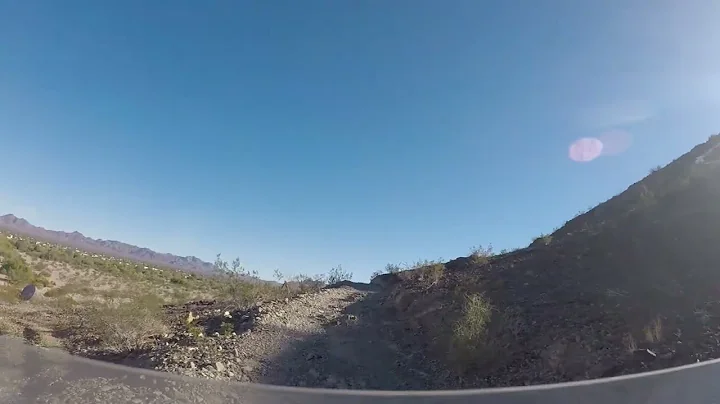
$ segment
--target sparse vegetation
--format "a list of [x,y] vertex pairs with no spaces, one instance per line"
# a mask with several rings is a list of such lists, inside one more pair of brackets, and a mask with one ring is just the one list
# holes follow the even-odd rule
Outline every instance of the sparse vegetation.
[[437,284],[443,277],[445,270],[445,265],[441,263],[434,263],[423,268],[422,273],[423,278],[429,283],[429,286],[433,286]]
[[224,336],[228,336],[232,335],[234,327],[232,323],[230,322],[223,322],[221,326],[221,329],[220,334]]
[[543,245],[547,245],[551,244],[552,240],[552,235],[548,234],[543,234],[534,239],[534,244]]
[[51,289],[47,290],[44,295],[47,297],[59,297],[71,294],[81,295],[85,295],[85,296],[94,294],[94,290],[90,287],[79,283],[70,283],[65,285]]
[[168,326],[164,323],[159,306],[150,304],[145,298],[130,302],[111,301],[105,304],[97,304],[81,307],[75,305],[65,312],[65,331],[71,334],[74,338],[93,343],[104,350],[121,353],[141,350],[147,346],[151,337],[161,335],[168,332]]
[[663,338],[663,330],[662,319],[659,317],[657,317],[651,321],[651,323],[646,326],[643,331],[644,331],[645,340],[650,343],[655,343],[660,342]]
[[[569,221],[560,229],[534,239],[532,248],[494,257],[491,246],[472,248],[469,259],[420,261],[410,264],[390,264],[372,275],[401,272],[365,288],[327,288],[320,293],[312,293],[328,284],[352,279],[352,274],[337,266],[327,275],[284,275],[276,269],[274,277],[282,286],[258,280],[256,272],[246,270],[237,258],[229,264],[217,256],[215,276],[206,277],[90,254],[23,238],[0,239],[0,269],[11,284],[0,287],[0,304],[6,310],[0,318],[0,332],[23,336],[36,343],[49,334],[49,320],[59,316],[73,334],[65,340],[69,347],[123,353],[163,346],[152,354],[181,364],[173,369],[209,377],[245,373],[236,359],[258,347],[256,359],[267,359],[265,348],[308,335],[324,334],[322,345],[307,345],[288,354],[300,353],[300,366],[283,356],[281,362],[297,376],[297,370],[317,360],[331,372],[335,353],[327,351],[325,341],[338,336],[351,348],[361,352],[382,351],[376,369],[412,369],[427,373],[422,384],[443,378],[431,372],[446,366],[450,376],[437,382],[440,387],[488,387],[566,381],[625,374],[719,357],[718,276],[711,263],[717,262],[717,232],[718,164],[696,164],[698,157],[717,159],[716,144],[699,148],[621,194]],[[19,290],[30,277],[51,278],[59,283],[28,303],[17,304]],[[188,312],[198,313],[199,319],[182,320]],[[182,352],[171,347],[193,345]],[[162,307],[167,302],[187,304]],[[222,356],[229,351],[234,361]]]
[[487,263],[494,254],[492,245],[491,244],[486,247],[480,245],[472,247],[470,253],[470,257],[474,265],[481,265]]
[[636,341],[632,335],[631,334],[627,334],[623,337],[623,341],[625,348],[625,350],[630,354],[634,353],[638,348]]
[[385,268],[385,273],[397,273],[401,271],[402,269],[400,265],[396,264],[388,263]]
[[353,274],[350,272],[343,269],[341,265],[332,268],[329,272],[327,276],[327,284],[335,284],[344,281],[348,281],[352,280]]
[[19,289],[13,286],[9,285],[0,285],[0,301],[8,303],[15,303],[19,301],[19,297],[20,291]]
[[4,317],[0,317],[0,336],[4,335],[13,336],[17,336],[21,334],[22,330],[18,325],[9,319]]
[[402,271],[402,267],[400,265],[396,264],[389,263],[385,266],[384,270],[380,270],[374,271],[371,275],[370,279],[374,279],[378,276],[385,274],[393,274]]
[[471,367],[476,366],[489,359],[487,356],[492,354],[488,348],[488,337],[487,333],[488,327],[492,314],[492,307],[485,297],[479,294],[466,295],[461,318],[457,321],[453,330],[451,349],[453,356],[453,361],[456,365],[465,370]]
[[50,284],[50,280],[39,274],[33,272],[9,240],[4,237],[0,239],[0,273],[6,274],[13,284],[22,284],[33,283],[40,286],[45,286]]
[[216,272],[220,275],[223,285],[221,296],[231,301],[235,304],[243,306],[254,303],[261,295],[258,284],[251,284],[249,280],[258,280],[257,272],[251,272],[245,269],[237,257],[230,265],[222,259],[219,253],[214,264]]

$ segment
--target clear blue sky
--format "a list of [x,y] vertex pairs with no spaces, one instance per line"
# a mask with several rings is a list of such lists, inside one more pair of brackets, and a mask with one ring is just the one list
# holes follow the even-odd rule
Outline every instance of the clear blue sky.
[[[720,40],[717,34],[720,3],[713,1],[582,1],[374,0],[182,1],[178,0],[72,1],[0,0],[0,165],[0,213],[12,212],[48,229],[79,230],[89,237],[121,240],[161,251],[212,259],[216,253],[239,258],[268,278],[275,267],[286,273],[320,273],[339,263],[362,279],[389,262],[466,255],[471,245],[492,243],[496,250],[528,245],[532,238],[561,224],[580,210],[604,201],[646,175],[651,166],[663,165],[720,130]],[[598,136],[619,129],[632,136],[632,145],[622,153],[579,164],[568,159],[568,146],[577,138]]]

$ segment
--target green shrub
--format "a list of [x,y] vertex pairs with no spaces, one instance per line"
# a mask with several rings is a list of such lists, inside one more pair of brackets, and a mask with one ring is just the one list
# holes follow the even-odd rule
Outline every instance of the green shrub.
[[477,366],[490,359],[493,353],[491,351],[487,333],[487,328],[491,318],[493,309],[489,302],[480,294],[472,294],[465,297],[462,315],[454,326],[451,344],[451,350],[455,364],[464,369]]

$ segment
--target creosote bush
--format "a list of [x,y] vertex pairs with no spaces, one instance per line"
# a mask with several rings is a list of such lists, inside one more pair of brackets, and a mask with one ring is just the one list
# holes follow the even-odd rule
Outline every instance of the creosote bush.
[[143,349],[149,344],[151,337],[167,333],[169,329],[162,319],[161,307],[153,297],[140,298],[131,302],[110,301],[106,304],[98,304],[90,306],[81,306],[70,303],[65,308],[62,326],[73,338],[91,341],[104,350],[124,353]]
[[488,325],[491,319],[493,309],[489,302],[480,294],[465,295],[465,298],[462,315],[457,321],[454,327],[451,343],[451,349],[452,361],[462,370],[466,370],[480,365],[486,361],[490,360],[492,355],[488,339],[487,330]]
[[353,274],[350,272],[343,269],[341,265],[338,265],[330,270],[327,276],[326,283],[332,285],[343,281],[347,281],[352,280]]
[[481,265],[487,263],[494,254],[492,245],[488,245],[486,248],[481,245],[471,247],[470,257],[474,265]]

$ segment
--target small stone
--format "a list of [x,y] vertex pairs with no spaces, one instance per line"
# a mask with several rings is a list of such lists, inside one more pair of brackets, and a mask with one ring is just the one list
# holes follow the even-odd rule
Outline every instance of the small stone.
[[217,363],[216,361],[215,368],[220,372],[224,372],[226,369],[226,367],[222,362],[218,361]]
[[192,360],[190,363],[190,368],[192,369],[196,369],[196,365]]

